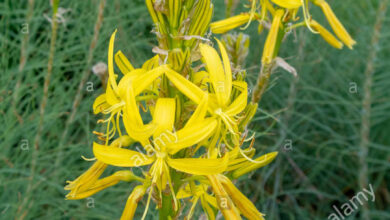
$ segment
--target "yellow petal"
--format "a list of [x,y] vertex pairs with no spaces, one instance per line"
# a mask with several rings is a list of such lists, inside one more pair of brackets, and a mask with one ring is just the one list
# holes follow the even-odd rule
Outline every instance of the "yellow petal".
[[218,206],[217,201],[215,197],[210,195],[206,193],[204,195],[205,200],[214,207],[217,208],[218,208]]
[[153,69],[138,77],[134,79],[133,83],[134,89],[134,95],[136,96],[146,89],[151,83],[163,74],[165,73],[167,67],[168,66],[164,65]]
[[212,83],[217,99],[219,106],[225,106],[225,105],[230,97],[226,97],[226,91],[227,88],[225,75],[221,60],[216,50],[210,46],[206,44],[200,44],[200,51],[202,55],[202,59],[205,64],[210,76],[210,80]]
[[287,9],[295,9],[300,7],[301,5],[302,7],[302,0],[272,0],[272,2],[273,2],[279,6]]
[[196,85],[200,87],[201,89],[206,88],[207,88],[207,82],[209,82],[209,74],[205,71],[200,71],[195,73],[194,73],[192,78],[192,82]]
[[211,31],[216,34],[220,34],[225,33],[244,24],[248,22],[251,16],[249,15],[251,14],[241,14],[226,19],[214,22],[210,24]]
[[106,100],[108,104],[112,106],[120,102],[119,98],[118,97],[118,93],[114,92],[112,85],[111,87],[111,82],[109,81],[107,82],[106,93]]
[[119,50],[115,55],[115,62],[122,73],[125,75],[131,71],[135,69],[134,68],[133,66],[123,53]]
[[129,88],[128,90],[127,88],[126,103],[126,108],[123,114],[123,121],[125,128],[128,133],[130,137],[143,143],[152,135],[155,130],[156,126],[155,125],[151,123],[147,125],[144,125],[139,110],[137,103],[135,99],[135,95],[133,89],[134,88]]
[[130,87],[133,87],[133,80],[138,77],[145,74],[147,72],[143,69],[134,69],[134,70],[127,73],[126,74],[120,81],[118,85],[119,93],[120,97],[125,97],[128,89],[130,89]]
[[180,130],[175,133],[176,139],[176,140],[171,142],[167,144],[167,150],[169,154],[174,154],[183,149],[187,147],[193,146],[193,145],[202,141],[207,138],[212,134],[215,129],[217,125],[217,121],[214,119],[209,118],[197,123],[192,126],[189,126],[184,128]]
[[232,175],[233,178],[236,179],[241,176],[247,173],[262,167],[267,165],[275,159],[275,158],[278,154],[278,152],[273,152],[266,154],[259,157],[255,159],[256,162],[254,163],[250,161],[247,162],[243,164],[241,168],[234,171]]
[[104,93],[100,95],[95,99],[95,100],[93,104],[93,108],[94,114],[97,114],[109,108],[111,106],[107,103],[106,98],[106,94]]
[[147,142],[154,132],[156,128],[156,126],[155,125],[151,123],[146,125],[138,125],[134,122],[133,118],[131,118],[127,112],[123,112],[123,121],[125,128],[128,133],[130,137],[146,145]]
[[284,14],[284,10],[282,9],[278,9],[275,13],[273,19],[272,25],[267,37],[263,51],[262,62],[265,64],[270,64],[274,57],[274,53],[278,36],[280,26],[282,17]]
[[146,188],[144,186],[140,185],[134,188],[126,203],[125,209],[124,210],[120,219],[122,220],[126,220],[133,219],[137,206],[138,203],[142,198],[146,192]]
[[147,155],[134,151],[125,149],[109,147],[95,143],[93,145],[93,152],[95,156],[98,160],[111,165],[121,167],[134,167],[146,165],[150,164],[154,161],[154,157],[148,157]]
[[177,194],[176,193],[176,198],[178,199],[182,199],[187,198],[191,196],[192,196],[192,194],[188,183],[184,188],[180,188]]
[[342,49],[343,48],[343,44],[327,30],[317,22],[313,20],[310,21],[310,26],[321,35],[322,38],[329,44],[334,47],[338,49]]
[[222,185],[217,175],[207,175],[208,178],[212,187],[213,191],[216,196],[217,202],[217,204],[225,219],[230,220],[237,220],[241,219],[240,215],[237,209],[234,205],[229,196]]
[[170,131],[172,131],[174,125],[175,117],[175,109],[176,103],[174,98],[158,98],[157,101],[153,117],[153,122],[157,127],[157,128],[154,134],[154,137],[158,137],[161,133],[166,132],[170,133]]
[[204,118],[207,112],[208,106],[208,95],[209,94],[205,93],[203,98],[201,102],[199,104],[196,109],[191,116],[187,122],[185,126],[185,127],[189,127],[192,126],[200,121],[202,121]]
[[118,183],[121,181],[125,181],[129,182],[137,179],[136,177],[131,171],[127,170],[121,170],[123,171],[118,171],[112,175],[104,178],[97,181],[88,189],[83,191],[79,191],[76,195],[68,194],[65,199],[74,200],[81,199],[89,197],[95,194],[96,193],[101,191]]
[[76,179],[73,181],[68,181],[68,186],[67,184],[64,188],[65,190],[69,190],[73,191],[68,195],[75,195],[79,191],[83,191],[87,189],[96,182],[105,170],[107,167],[107,165],[100,161],[96,161],[90,168]]
[[169,79],[177,88],[180,91],[190,99],[196,103],[200,103],[203,97],[205,92],[204,92],[197,86],[178,73],[172,70],[173,69],[166,68],[165,71],[166,75]]
[[248,95],[247,86],[246,82],[234,82],[234,84],[241,92],[241,93],[228,107],[224,112],[228,115],[230,116],[234,116],[242,112],[245,108],[247,104],[247,99]]
[[235,205],[246,218],[256,220],[264,220],[263,216],[265,215],[261,213],[260,213],[251,201],[237,189],[231,181],[226,177],[222,175],[218,175],[218,177],[221,181],[221,183]]
[[[96,161],[90,168],[75,180],[73,181],[67,181],[68,185],[63,188],[66,190],[71,190],[71,192],[67,195],[71,196],[75,196],[79,191],[84,191],[90,188],[98,179],[107,167],[107,164],[104,163],[100,161]],[[129,136],[125,135],[124,135],[112,142],[110,146],[113,147],[121,147],[128,146],[134,142]]]
[[232,86],[232,74],[230,61],[228,55],[224,46],[218,39],[216,39],[217,43],[218,43],[221,54],[223,61],[225,77],[225,95],[229,100],[230,98],[230,97]]
[[157,55],[152,58],[148,60],[143,64],[142,69],[144,69],[148,71],[159,66],[159,55]]
[[228,152],[223,158],[213,159],[192,158],[180,159],[175,159],[167,158],[167,162],[169,166],[179,171],[191,174],[198,175],[209,175],[222,173],[226,168],[228,164],[228,158],[229,160]]
[[113,90],[117,95],[118,93],[118,89],[114,72],[114,67],[113,63],[114,57],[113,59],[114,53],[114,45],[115,37],[117,30],[115,30],[113,34],[111,36],[109,44],[108,57],[108,68],[110,85],[112,86]]
[[322,10],[326,17],[334,32],[341,41],[347,46],[351,49],[353,49],[353,47],[356,43],[349,34],[342,24],[338,19],[329,5],[326,1],[322,0],[315,0],[314,3],[315,4],[321,7]]
[[201,200],[201,204],[204,212],[206,213],[209,220],[213,220],[217,219],[215,217],[215,212],[210,206],[208,202],[205,198],[206,197],[201,196],[200,198]]

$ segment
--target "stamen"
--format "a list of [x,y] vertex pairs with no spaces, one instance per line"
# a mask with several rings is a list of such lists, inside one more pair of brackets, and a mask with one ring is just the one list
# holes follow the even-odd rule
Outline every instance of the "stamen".
[[153,186],[150,186],[150,189],[147,202],[142,218],[142,220],[144,220],[148,211],[149,205],[150,205],[150,201],[153,190]]
[[81,158],[86,161],[93,161],[97,160],[96,157],[91,158],[87,158],[82,155]]
[[309,11],[308,5],[308,0],[301,0],[302,4],[302,7],[304,18],[306,25],[311,32],[317,34],[318,32],[312,29],[310,25],[310,21],[311,17]]
[[248,22],[245,26],[240,29],[243,30],[244,30],[248,28],[252,21],[255,15],[256,9],[257,9],[256,5],[256,1],[258,0],[252,0],[252,3],[250,13],[250,17]]

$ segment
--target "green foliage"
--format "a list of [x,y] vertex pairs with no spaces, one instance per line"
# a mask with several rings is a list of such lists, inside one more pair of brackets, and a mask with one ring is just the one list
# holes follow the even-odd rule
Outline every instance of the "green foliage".
[[[359,183],[359,173],[363,170],[360,159],[363,104],[366,65],[373,64],[370,133],[369,151],[365,161],[368,171],[367,183],[371,183],[376,193],[376,201],[367,203],[370,219],[390,219],[390,138],[388,134],[390,127],[390,49],[390,12],[385,16],[377,45],[371,43],[378,14],[379,1],[353,0],[329,1],[336,13],[358,43],[353,51],[333,49],[319,37],[303,29],[290,34],[281,48],[281,55],[298,70],[299,80],[280,69],[272,77],[270,86],[263,98],[250,130],[256,133],[256,147],[259,154],[276,150],[281,152],[275,162],[242,180],[239,188],[256,203],[259,210],[267,214],[267,219],[325,219],[334,211],[332,205],[340,206],[362,189]],[[25,23],[29,13],[27,1],[4,0],[0,4],[0,71],[0,219],[22,218],[27,219],[119,219],[133,184],[122,183],[101,192],[89,199],[76,201],[64,201],[64,180],[72,180],[84,171],[90,164],[82,160],[81,155],[92,158],[92,131],[101,129],[96,123],[97,117],[92,114],[92,102],[102,91],[99,78],[91,74],[82,90],[82,100],[64,138],[63,149],[59,166],[55,166],[60,142],[83,74],[99,61],[106,62],[109,35],[118,27],[117,45],[136,67],[152,56],[152,49],[156,42],[152,32],[152,22],[142,0],[131,1],[115,0],[106,2],[103,24],[93,53],[92,62],[88,65],[88,58],[100,1],[60,1],[59,8],[71,9],[62,15],[66,23],[59,23],[53,63],[53,68],[38,151],[34,178],[30,180],[35,138],[39,124],[39,108],[43,95],[43,83],[47,70],[51,33],[51,26],[47,18],[51,18],[52,10],[49,1],[35,0],[30,22]],[[246,63],[249,84],[254,84],[259,68],[262,49],[257,46],[264,40],[265,35],[257,35],[253,25],[246,31],[251,37],[250,57]],[[216,3],[215,19],[224,17],[223,0]],[[313,16],[324,23],[318,10],[313,10]],[[148,213],[148,218],[155,219],[159,215],[153,210]],[[353,213],[355,219],[360,219],[362,208]],[[371,60],[369,53],[376,51],[376,59]],[[20,63],[24,56],[27,61],[22,69]],[[87,91],[87,85],[93,85],[93,91]],[[22,43],[27,34],[28,40],[26,46]],[[30,182],[32,189],[29,196],[27,190]],[[146,204],[145,199],[140,202],[140,208]],[[138,208],[138,218],[144,210]],[[240,6],[237,12],[247,10]],[[20,53],[24,46],[26,53]],[[357,92],[353,92],[356,84]]]

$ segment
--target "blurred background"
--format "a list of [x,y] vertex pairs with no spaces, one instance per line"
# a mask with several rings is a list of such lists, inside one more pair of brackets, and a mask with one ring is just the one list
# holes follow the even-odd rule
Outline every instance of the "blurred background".
[[[369,200],[355,209],[348,219],[390,219],[390,40],[390,13],[388,0],[329,0],[330,5],[348,30],[358,43],[353,50],[336,50],[325,43],[323,39],[304,28],[293,32],[285,39],[280,55],[297,69],[299,77],[295,78],[284,70],[278,70],[273,76],[250,129],[256,133],[255,147],[260,154],[276,150],[280,153],[274,162],[250,175],[239,179],[238,186],[256,205],[260,211],[267,214],[267,219],[327,219],[335,211],[333,207],[339,207],[371,184],[376,196],[374,201]],[[153,56],[152,49],[157,44],[152,29],[152,23],[143,0],[93,0],[83,1],[69,0],[59,2],[57,34],[53,34],[51,23],[53,11],[48,0],[0,0],[0,219],[119,219],[133,184],[121,183],[83,200],[65,201],[64,180],[72,180],[89,167],[92,162],[85,162],[80,155],[91,158],[97,117],[92,113],[92,102],[102,91],[100,80],[90,69],[98,62],[106,62],[109,36],[117,27],[118,31],[115,49],[121,49],[137,68]],[[265,34],[257,35],[257,27],[254,23],[244,32],[250,35],[251,42],[250,51],[246,64],[249,85],[253,85],[257,77]],[[213,20],[225,18],[225,6],[222,0],[214,0],[216,10]],[[323,24],[327,23],[321,11],[312,6],[311,14]],[[151,208],[146,218],[157,219],[157,211]],[[234,14],[247,10],[243,6],[246,1],[241,1]],[[140,202],[137,219],[142,215],[145,199]],[[39,110],[41,105],[45,106],[45,112]]]

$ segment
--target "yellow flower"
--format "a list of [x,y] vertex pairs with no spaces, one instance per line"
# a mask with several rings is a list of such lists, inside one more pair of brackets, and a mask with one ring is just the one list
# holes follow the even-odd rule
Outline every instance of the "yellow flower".
[[353,48],[353,47],[356,43],[348,33],[342,24],[338,19],[329,5],[325,0],[314,0],[314,4],[318,5],[322,10],[326,17],[334,32],[337,36],[345,45],[351,49]]
[[[216,132],[215,138],[219,138],[219,134],[227,134],[222,128],[222,122],[226,128],[233,136],[234,144],[238,144],[238,132],[237,120],[234,118],[245,109],[247,102],[247,84],[242,81],[232,81],[232,76],[231,65],[226,51],[222,43],[218,40],[217,40],[222,57],[223,63],[221,60],[216,50],[210,46],[205,44],[200,44],[200,51],[202,55],[202,61],[206,64],[206,68],[209,75],[209,81],[211,85],[213,93],[210,94],[210,100],[208,104],[210,113],[218,119],[217,134]],[[241,92],[239,96],[233,100],[231,98],[231,94],[233,88]],[[214,142],[218,141],[214,139],[210,145],[214,149]],[[212,152],[213,155],[216,152]]]
[[[100,161],[96,161],[89,169],[76,179],[73,181],[67,181],[68,185],[67,185],[63,188],[66,190],[70,190],[70,191],[66,197],[68,199],[72,199],[78,197],[80,192],[85,192],[91,189],[91,187],[95,185],[95,189],[96,187],[96,182],[97,182],[99,178],[105,170],[107,166],[106,164]],[[114,148],[117,148],[124,147],[128,146],[134,142],[129,136],[126,135],[119,138],[112,142],[110,146]]]
[[246,13],[244,14],[242,14],[231,17],[226,19],[211,23],[210,26],[212,32],[218,34],[226,33],[227,32],[242,25],[247,23],[250,19],[251,18],[250,14]]
[[342,49],[343,48],[343,44],[327,30],[317,22],[314,20],[313,19],[310,23],[310,26],[320,34],[324,40],[332,46],[338,49]]
[[114,173],[114,174],[104,178],[98,180],[92,185],[89,188],[82,191],[78,191],[76,195],[68,194],[66,197],[67,199],[72,200],[76,200],[86,198],[91,196],[98,192],[114,185],[115,185],[121,181],[123,181],[130,182],[135,180],[142,181],[142,179],[134,175],[131,171],[127,170],[121,170],[123,171],[118,171]]
[[[171,98],[159,98],[157,101],[152,123],[156,125],[156,128],[151,136],[153,136],[153,140],[147,144],[143,143],[143,147],[148,151],[148,155],[135,151],[126,149],[108,147],[94,143],[93,150],[95,156],[98,160],[110,165],[121,167],[134,167],[152,164],[149,173],[151,177],[152,184],[157,186],[160,194],[166,189],[166,183],[168,182],[174,201],[176,201],[170,175],[169,167],[182,172],[197,175],[204,175],[217,174],[222,172],[227,168],[228,158],[226,154],[224,158],[214,159],[192,158],[187,158],[173,159],[172,155],[184,148],[190,147],[200,142],[206,138],[212,133],[216,126],[216,120],[211,118],[202,120],[202,114],[198,111],[205,111],[203,106],[207,103],[206,99],[194,113],[188,124],[181,129],[177,131],[172,130],[174,124],[175,114],[175,100]],[[149,197],[150,197],[153,190],[150,190]]]
[[[114,72],[113,59],[114,61],[114,43],[116,32],[116,30],[112,35],[110,39],[108,55],[108,64],[109,76],[107,85],[106,92],[97,97],[93,105],[94,114],[98,114],[101,113],[109,115],[108,119],[99,121],[107,123],[107,131],[105,135],[106,139],[106,143],[114,136],[117,129],[120,136],[122,135],[120,129],[119,120],[120,116],[123,112],[125,105],[125,98],[126,94],[127,82],[131,81],[134,78],[157,66],[158,64],[158,55],[149,60],[143,65],[142,69],[135,69],[128,59],[124,55],[120,50],[115,55],[115,62],[120,70],[124,75],[118,86],[116,79],[117,77]],[[112,128],[109,127],[112,125]]]
[[280,9],[278,9],[275,13],[273,20],[272,25],[264,45],[262,60],[263,64],[270,64],[272,61],[275,55],[275,49],[277,41],[279,31],[280,31],[281,20],[283,15],[284,15],[284,10]]

